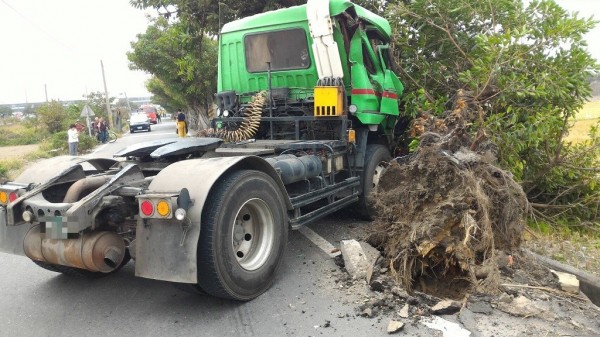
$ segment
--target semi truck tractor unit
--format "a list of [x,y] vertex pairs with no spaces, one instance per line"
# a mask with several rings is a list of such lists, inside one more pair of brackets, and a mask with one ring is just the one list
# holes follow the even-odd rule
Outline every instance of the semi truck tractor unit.
[[219,39],[217,112],[210,129],[201,131],[202,137],[172,138],[135,144],[120,150],[111,158],[57,157],[32,165],[14,180],[0,184],[0,251],[28,256],[38,266],[57,272],[95,277],[114,273],[131,259],[135,260],[135,276],[174,282],[219,297],[238,300],[252,300],[270,287],[281,263],[289,232],[351,205],[364,218],[372,218],[371,195],[396,143],[399,115],[398,98],[404,88],[394,73],[389,43],[391,30],[386,20],[351,2],[342,0],[309,0],[307,4],[252,16],[224,24]]

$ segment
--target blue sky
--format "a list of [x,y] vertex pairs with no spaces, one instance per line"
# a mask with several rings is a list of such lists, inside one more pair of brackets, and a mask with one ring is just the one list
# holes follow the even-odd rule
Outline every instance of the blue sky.
[[[0,104],[45,101],[47,88],[48,99],[70,100],[77,99],[92,91],[104,91],[100,63],[103,59],[109,96],[120,97],[126,92],[129,97],[149,95],[143,83],[149,76],[142,72],[129,70],[125,53],[130,49],[130,43],[138,33],[144,32],[147,25],[146,13],[131,7],[128,0],[0,0],[0,41],[2,45],[0,53]],[[578,11],[583,16],[593,15],[600,20],[600,0],[555,0],[562,6],[570,11]],[[591,53],[600,61],[600,26],[587,36]]]

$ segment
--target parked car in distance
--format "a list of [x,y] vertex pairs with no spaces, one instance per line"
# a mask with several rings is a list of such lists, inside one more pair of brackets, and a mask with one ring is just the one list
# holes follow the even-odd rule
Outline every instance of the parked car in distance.
[[140,114],[135,114],[131,116],[129,123],[130,132],[133,133],[136,131],[147,130],[149,133],[151,130],[150,121],[148,117],[145,113],[138,113]]

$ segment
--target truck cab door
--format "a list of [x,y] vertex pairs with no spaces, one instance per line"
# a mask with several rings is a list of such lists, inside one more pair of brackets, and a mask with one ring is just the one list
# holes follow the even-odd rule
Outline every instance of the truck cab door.
[[403,93],[403,86],[391,67],[391,63],[388,45],[377,45],[377,52],[380,61],[384,69],[383,90],[382,94],[380,111],[385,114],[396,116],[399,115],[398,97]]
[[381,94],[383,90],[384,78],[384,73],[379,60],[373,50],[363,30],[357,29],[351,40],[349,58],[351,70],[351,82],[352,86],[351,95],[351,104],[357,107],[356,117],[364,124],[377,126],[385,119],[385,115],[380,114],[381,100]]

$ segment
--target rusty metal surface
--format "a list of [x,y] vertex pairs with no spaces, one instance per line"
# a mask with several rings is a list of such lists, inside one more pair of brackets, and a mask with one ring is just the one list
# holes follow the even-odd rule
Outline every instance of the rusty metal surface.
[[111,193],[132,182],[137,182],[145,180],[143,174],[137,165],[130,164],[113,176],[110,180],[94,191],[82,199],[76,202],[66,211],[65,215],[69,218],[74,219],[78,219],[76,223],[71,224],[73,230],[76,232],[89,228],[93,228],[95,215],[104,207],[108,205],[101,203],[104,201],[118,203],[118,197],[111,199],[107,197]]
[[79,180],[70,186],[63,200],[64,203],[72,203],[77,201],[82,192],[90,188],[97,188],[101,186],[108,181],[112,177],[108,176],[95,176],[93,177],[88,177]]
[[77,239],[48,239],[44,233],[40,233],[40,226],[34,226],[28,232],[23,243],[24,252],[30,259],[55,264],[84,269],[96,272],[108,273],[118,267],[123,260],[126,249],[125,244],[122,238],[116,234],[111,232],[100,232],[85,234]]
[[240,156],[180,161],[165,168],[156,176],[149,186],[148,193],[156,193],[179,190],[187,188],[194,203],[187,212],[189,229],[185,235],[181,222],[175,221],[138,219],[137,227],[136,254],[136,276],[167,281],[190,283],[197,283],[197,266],[196,262],[197,248],[200,231],[202,209],[212,187],[219,178],[228,170],[253,168],[268,173],[279,185],[286,200],[286,205],[291,208],[291,204],[284,187],[274,168],[261,158],[252,156],[244,157]]

